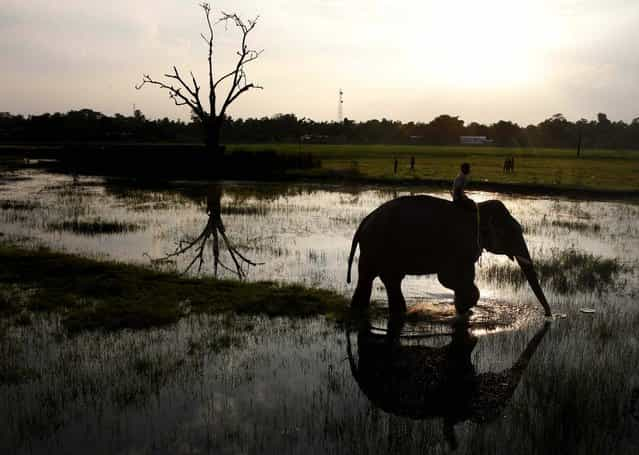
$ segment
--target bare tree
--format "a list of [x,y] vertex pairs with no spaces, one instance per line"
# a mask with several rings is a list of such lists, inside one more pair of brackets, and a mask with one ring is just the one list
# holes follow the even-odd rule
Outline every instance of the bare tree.
[[[142,81],[135,89],[141,89],[144,85],[148,84],[157,86],[168,91],[170,98],[179,106],[186,106],[191,109],[193,117],[199,121],[203,128],[206,147],[217,155],[221,153],[223,149],[219,147],[220,131],[224,121],[228,107],[244,93],[252,89],[262,89],[262,87],[248,81],[246,71],[246,66],[258,59],[263,51],[250,49],[247,43],[249,35],[255,28],[259,17],[245,21],[236,14],[223,12],[217,21],[213,21],[210,3],[201,3],[201,7],[205,17],[208,30],[208,34],[200,34],[208,47],[208,111],[201,97],[201,86],[192,72],[190,72],[190,81],[185,79],[175,65],[172,72],[165,74],[163,80],[156,79],[144,73]],[[220,24],[235,26],[241,34],[241,42],[240,49],[236,52],[237,60],[232,70],[216,78],[214,68],[215,58],[214,35],[215,27]],[[225,94],[222,87],[228,87]]]

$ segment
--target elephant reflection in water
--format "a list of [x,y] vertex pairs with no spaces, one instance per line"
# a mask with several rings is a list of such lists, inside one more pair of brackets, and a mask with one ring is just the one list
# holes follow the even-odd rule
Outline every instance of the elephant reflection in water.
[[358,358],[354,358],[350,337],[347,333],[347,350],[352,373],[361,390],[375,406],[391,414],[418,420],[443,417],[444,435],[452,450],[458,446],[453,426],[468,419],[482,424],[497,419],[515,391],[531,359],[549,328],[549,321],[536,334],[511,368],[498,373],[489,372],[477,374],[470,358],[478,339],[471,334],[467,324],[458,324],[454,329],[450,343],[442,347],[432,347],[416,345],[403,345],[399,337],[402,322],[390,321],[388,333],[384,335],[372,333],[369,322],[364,323],[357,336]]

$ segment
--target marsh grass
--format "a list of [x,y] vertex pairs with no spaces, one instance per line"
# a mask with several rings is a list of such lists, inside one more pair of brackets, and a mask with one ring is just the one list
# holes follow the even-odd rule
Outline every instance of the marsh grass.
[[98,261],[43,250],[32,251],[0,244],[0,284],[10,289],[25,289],[32,294],[17,306],[11,297],[3,299],[2,310],[6,315],[25,310],[33,312],[55,312],[61,315],[63,324],[70,333],[86,330],[98,330],[141,329],[172,324],[190,313],[215,313],[233,311],[240,313],[295,316],[300,317],[322,314],[341,316],[347,308],[347,299],[330,291],[306,288],[296,285],[280,285],[273,282],[245,282],[226,280],[184,278],[172,273],[154,271],[138,266]]
[[0,201],[0,210],[33,210],[39,208],[41,204],[34,202],[30,201],[7,200]]
[[81,221],[75,220],[47,224],[49,230],[70,232],[77,234],[86,235],[97,235],[123,233],[135,232],[141,229],[141,226],[137,224],[117,221],[107,221],[98,218],[98,219],[87,221]]
[[579,221],[570,221],[554,220],[551,222],[551,226],[556,227],[567,229],[571,231],[584,232],[590,232],[597,233],[601,231],[601,225],[594,223],[587,223]]
[[266,204],[254,205],[241,205],[231,205],[223,206],[221,212],[224,215],[237,215],[260,216],[264,216],[268,213],[269,209]]
[[[535,267],[541,283],[546,286],[550,286],[553,290],[561,294],[570,294],[578,292],[601,292],[615,285],[620,274],[628,270],[629,266],[623,264],[617,259],[610,259],[579,251],[573,248],[555,252],[551,257],[535,260]],[[516,287],[520,287],[528,282],[518,266],[507,263],[505,264],[493,264],[482,272],[483,277],[489,282],[506,284]]]
[[545,215],[537,220],[527,223],[523,227],[523,232],[526,234],[540,234],[549,235],[551,229],[561,229],[582,234],[599,234],[603,231],[602,224],[583,220],[588,220],[587,218],[579,217],[571,217],[573,218],[568,220],[560,219],[550,219]]
[[16,366],[11,367],[13,368],[4,368],[0,369],[0,385],[17,385],[25,383],[39,378],[39,374],[34,369]]

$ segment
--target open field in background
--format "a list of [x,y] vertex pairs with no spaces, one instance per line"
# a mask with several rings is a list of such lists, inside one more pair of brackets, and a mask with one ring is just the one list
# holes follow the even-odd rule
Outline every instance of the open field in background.
[[[582,188],[591,190],[624,191],[639,191],[639,150],[584,150],[581,157],[577,159],[575,149],[550,149],[461,146],[379,145],[341,145],[303,144],[300,149],[298,144],[247,145],[229,145],[228,150],[258,151],[268,149],[283,153],[311,153],[322,161],[322,168],[295,172],[299,176],[320,176],[384,180],[391,183],[407,180],[451,181],[457,173],[461,162],[468,161],[472,166],[471,186],[479,182],[518,185],[548,186],[559,188]],[[503,173],[503,160],[510,156],[515,157],[515,173]],[[412,155],[416,160],[415,172],[411,172],[408,165]],[[393,174],[393,161],[396,156],[399,161],[397,176]]]
[[[587,190],[590,196],[607,193],[614,197],[639,196],[639,150],[582,150],[581,157],[577,158],[575,149],[558,149],[469,146],[373,145],[281,144],[231,144],[227,146],[227,152],[274,153],[295,157],[301,152],[321,161],[321,167],[295,167],[284,174],[269,168],[269,161],[255,166],[250,155],[228,175],[222,177],[233,179],[300,180],[310,179],[331,182],[347,181],[389,184],[424,184],[448,187],[458,171],[461,163],[466,161],[472,164],[472,174],[469,184],[470,188],[540,194],[575,193],[575,190]],[[181,168],[183,172],[189,172],[189,160],[200,155],[201,145],[191,144],[146,143],[142,144],[112,143],[108,144],[87,143],[86,154],[97,154],[108,166],[97,173],[87,170],[95,175],[112,175],[113,170],[121,169],[120,165],[104,159],[110,149],[127,148],[113,154],[114,160],[130,159],[139,149],[138,164],[142,163],[145,174],[137,177],[150,178],[157,177],[157,169],[147,169],[146,156],[158,157],[154,165],[175,171],[174,163],[179,163],[181,153],[185,153]],[[0,145],[0,171],[24,167],[24,156],[31,159],[56,157],[65,146],[59,145]],[[503,161],[511,155],[515,160],[515,173],[503,173]],[[202,178],[202,165],[197,165],[194,178]],[[416,161],[415,171],[411,172],[409,166],[412,155]],[[75,154],[80,150],[84,156],[84,146],[72,145]],[[397,175],[393,173],[394,158],[399,159]]]

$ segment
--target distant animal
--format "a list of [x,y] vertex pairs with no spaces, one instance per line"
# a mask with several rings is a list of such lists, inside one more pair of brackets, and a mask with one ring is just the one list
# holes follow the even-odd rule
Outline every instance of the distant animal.
[[447,200],[424,195],[400,197],[383,204],[363,219],[353,237],[348,263],[347,283],[351,282],[351,268],[357,246],[359,245],[358,281],[351,305],[356,308],[366,308],[369,304],[374,278],[380,277],[386,289],[390,313],[405,313],[406,305],[401,289],[401,282],[406,275],[437,274],[440,283],[455,292],[455,306],[458,313],[463,314],[475,305],[479,298],[479,289],[474,285],[475,263],[483,249],[495,254],[507,255],[511,260],[516,259],[547,316],[551,316],[551,311],[540,285],[524,238],[521,226],[500,200],[490,200],[477,204],[478,212],[464,209]]
[[514,172],[514,157],[508,157],[510,158],[506,158],[503,165],[503,171],[507,173],[510,172]]

